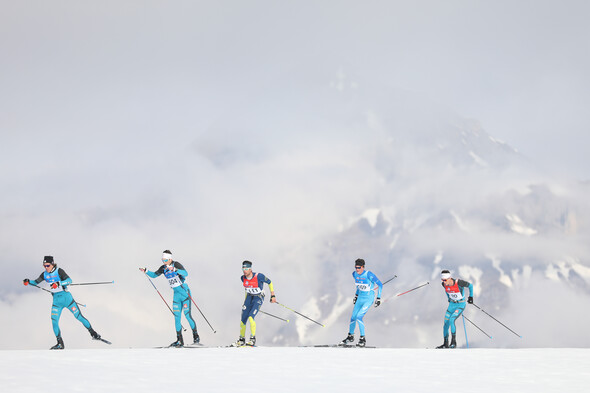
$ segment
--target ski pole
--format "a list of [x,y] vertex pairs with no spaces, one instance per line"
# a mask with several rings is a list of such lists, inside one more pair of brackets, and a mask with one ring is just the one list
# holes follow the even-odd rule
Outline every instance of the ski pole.
[[86,285],[93,285],[110,284],[114,284],[114,279],[113,281],[107,282],[98,282],[80,283],[73,283],[68,285],[74,286],[79,285],[79,286]]
[[323,327],[325,327],[326,326],[322,324],[300,313],[282,304],[277,302],[276,304],[277,304],[299,315],[319,325]]
[[210,327],[212,329],[213,333],[216,333],[216,331],[211,325],[198,306],[192,297],[189,291],[186,292],[189,294],[189,297],[196,307],[204,319]]
[[389,300],[395,297],[398,297],[413,291],[423,287],[430,284],[429,283],[429,282],[426,283],[421,285],[404,292],[394,295],[391,296],[385,299],[382,303],[384,303]]
[[468,338],[467,334],[465,321],[465,317],[462,312],[463,326],[464,324],[464,330],[466,342],[466,347],[469,348]]
[[[29,285],[37,288],[49,293],[53,294],[54,293],[50,291],[37,285],[31,284],[29,284]],[[86,305],[81,303],[75,302],[78,305],[84,307],[86,307]]]
[[53,293],[52,292],[46,289],[33,284],[30,284],[30,281],[29,284],[29,285],[33,287],[37,288],[49,293]]
[[[175,316],[174,312],[173,311],[168,304],[159,291],[153,283],[149,276],[144,272],[144,274],[154,288],[161,298],[171,313]],[[181,323],[181,327],[182,327],[185,332],[186,330],[182,324]]]
[[478,329],[484,334],[491,339],[492,339],[492,336],[491,336],[484,331],[474,323],[466,317],[463,315],[464,318]]
[[520,338],[522,338],[522,336],[518,334],[498,320],[481,308],[475,304],[474,303],[470,303],[474,306],[483,312],[497,322]]
[[289,321],[288,319],[284,319],[275,315],[269,313],[261,310],[259,310],[259,312],[272,317],[286,322],[288,323]]
[[388,283],[398,277],[396,276],[398,275],[394,275],[394,277],[393,277],[388,280],[382,283],[384,284],[381,285],[384,285]]

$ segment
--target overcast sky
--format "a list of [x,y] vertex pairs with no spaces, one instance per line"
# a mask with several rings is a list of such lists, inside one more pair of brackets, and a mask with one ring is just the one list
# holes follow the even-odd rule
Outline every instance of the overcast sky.
[[[107,145],[111,136],[120,135],[114,144],[136,142],[134,135],[156,131],[173,133],[205,126],[230,107],[247,98],[262,98],[254,92],[290,67],[315,63],[319,67],[342,67],[362,75],[371,75],[388,85],[413,91],[447,105],[462,116],[478,119],[490,134],[509,143],[546,169],[556,167],[583,180],[590,177],[586,156],[589,135],[590,67],[589,29],[585,19],[590,7],[585,1],[366,1],[301,1],[293,2],[251,1],[209,2],[105,1],[98,3],[24,1],[18,2],[2,1],[0,46],[2,50],[2,149],[22,157],[39,156],[35,140],[58,154],[70,146],[83,151],[90,138]],[[173,137],[163,144],[174,147]],[[130,141],[120,136],[128,133]]]
[[[158,264],[162,249],[169,247],[188,260],[226,259],[237,265],[247,257],[268,261],[280,255],[287,263],[297,263],[284,254],[298,247],[297,258],[306,255],[305,247],[343,223],[342,210],[364,208],[363,202],[379,179],[358,160],[364,135],[344,134],[336,127],[317,137],[326,140],[293,154],[287,147],[299,143],[300,129],[250,129],[261,113],[275,121],[300,103],[297,93],[314,91],[313,79],[302,78],[300,74],[332,75],[324,84],[335,84],[347,74],[376,85],[409,92],[464,117],[477,120],[490,135],[511,144],[540,170],[571,180],[589,180],[590,108],[590,28],[587,22],[590,6],[586,1],[228,1],[221,2],[175,1],[0,1],[0,177],[5,190],[0,197],[2,267],[16,262],[17,280],[4,291],[24,291],[19,279],[39,275],[42,256],[54,252],[58,261],[69,261],[69,272],[85,279],[112,279],[117,275],[102,271],[104,261],[125,260],[125,268]],[[136,292],[146,289],[143,277],[127,283]],[[312,87],[291,91],[290,77]],[[265,165],[262,159],[275,151],[282,153]],[[73,260],[89,261],[87,266],[73,266]]]

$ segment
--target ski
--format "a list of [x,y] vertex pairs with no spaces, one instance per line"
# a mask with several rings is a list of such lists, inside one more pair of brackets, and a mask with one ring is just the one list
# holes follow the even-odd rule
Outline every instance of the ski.
[[99,338],[93,338],[93,340],[100,341],[105,343],[109,345],[113,344],[109,341],[101,337]]
[[343,344],[325,344],[323,345],[313,345],[313,347],[335,348],[376,348],[378,347],[372,346],[362,346]]
[[191,349],[200,348],[205,348],[207,347],[202,344],[188,344],[190,345],[176,346],[172,345],[166,346],[158,346],[153,348],[159,349],[163,349],[170,348],[179,349],[186,348],[188,349],[193,348]]

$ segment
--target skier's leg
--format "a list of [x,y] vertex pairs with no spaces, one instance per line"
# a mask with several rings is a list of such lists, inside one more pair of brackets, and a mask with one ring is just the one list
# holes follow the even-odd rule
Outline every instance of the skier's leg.
[[[369,298],[361,303],[361,307],[358,312],[357,315],[357,319],[359,326],[360,336],[365,336],[365,325],[363,320],[364,316],[370,308],[373,303],[373,299]],[[359,303],[358,299],[357,301],[357,305]]]

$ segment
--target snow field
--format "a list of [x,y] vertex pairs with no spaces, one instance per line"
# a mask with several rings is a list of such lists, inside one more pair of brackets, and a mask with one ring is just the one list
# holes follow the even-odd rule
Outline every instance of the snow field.
[[144,349],[65,350],[61,351],[38,350],[0,351],[0,386],[3,393],[16,393],[37,392],[49,389],[63,392],[193,392],[258,392],[270,389],[276,392],[350,392],[361,390],[376,392],[433,392],[437,389],[456,389],[474,392],[587,392],[590,385],[590,349],[466,349],[446,350],[424,349],[381,349],[285,347],[257,347],[249,348]]

